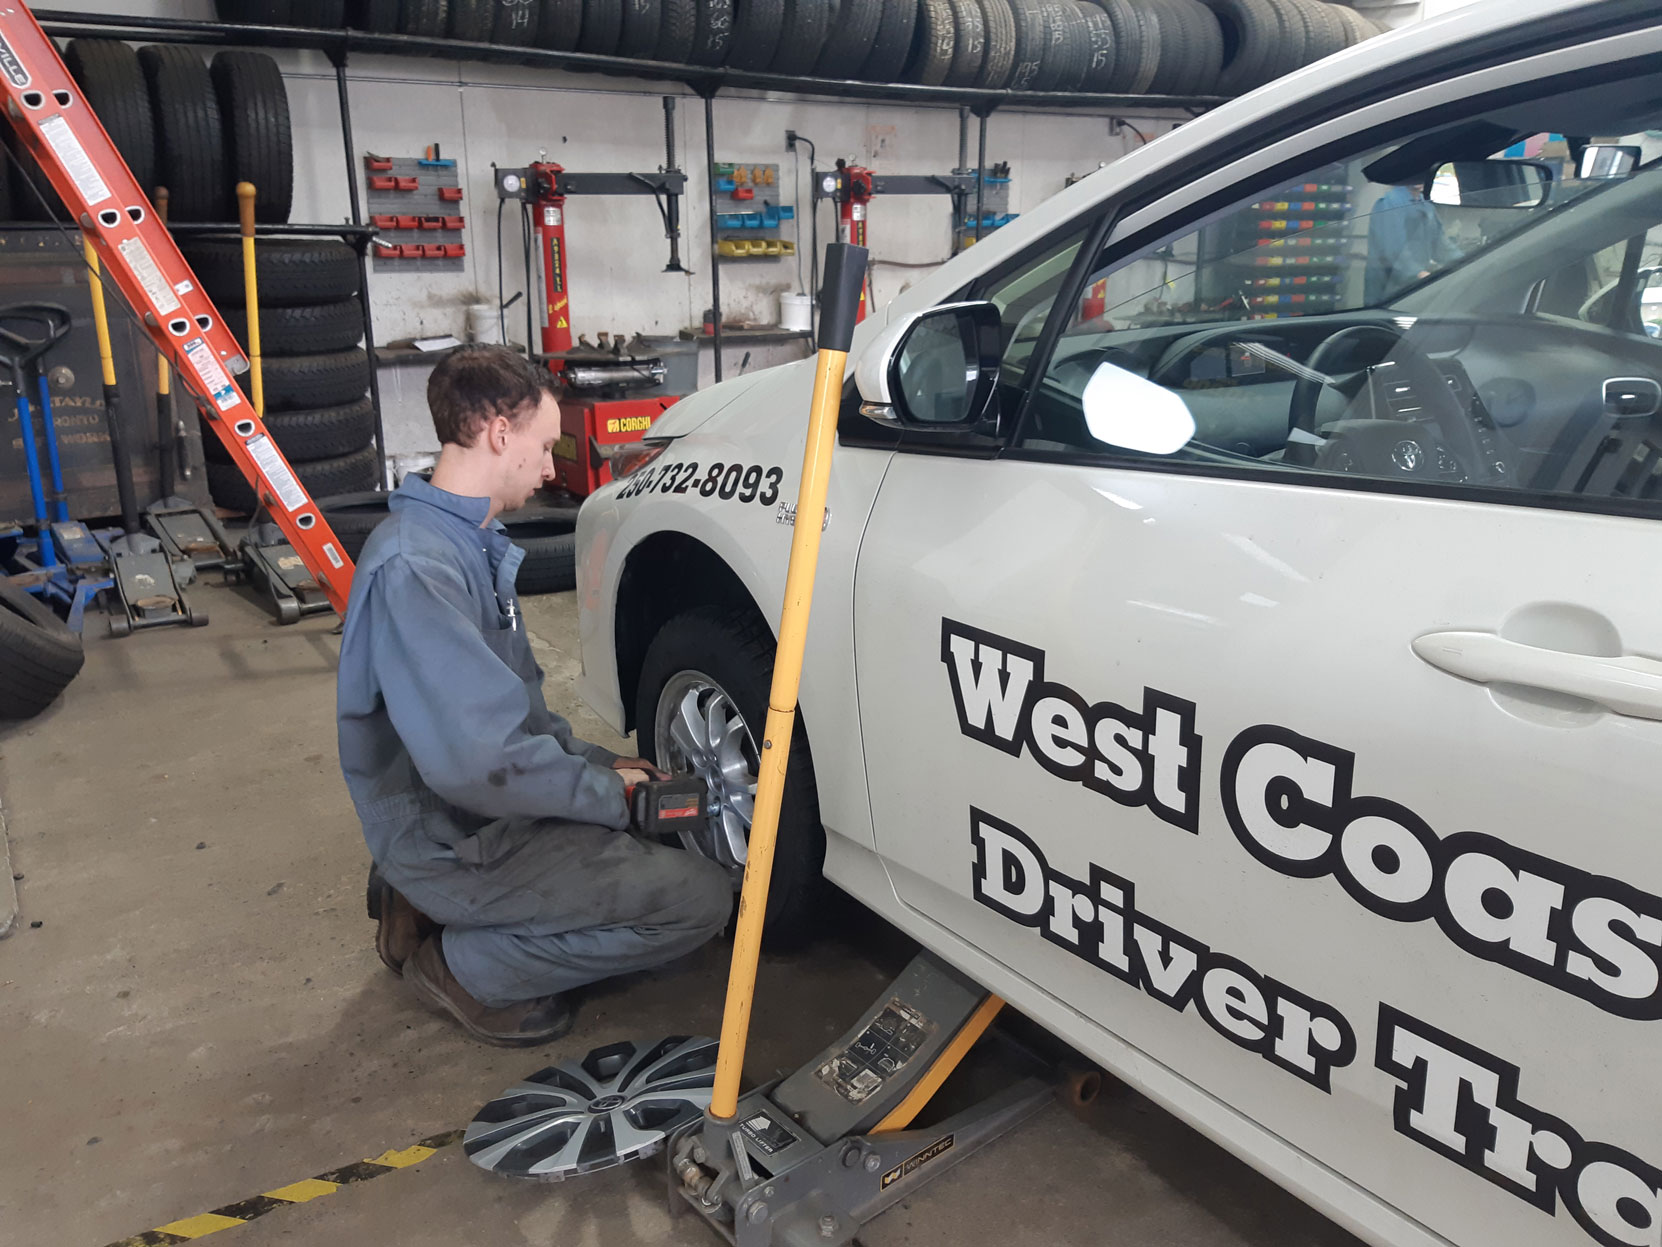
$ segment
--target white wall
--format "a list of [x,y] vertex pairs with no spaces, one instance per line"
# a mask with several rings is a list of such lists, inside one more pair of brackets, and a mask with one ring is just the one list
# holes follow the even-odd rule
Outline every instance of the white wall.
[[[465,304],[496,299],[496,210],[491,165],[526,165],[542,153],[573,171],[654,171],[663,161],[662,93],[676,93],[678,161],[690,178],[682,213],[682,255],[693,276],[662,274],[668,248],[650,197],[570,199],[567,212],[574,331],[669,333],[698,323],[709,300],[703,101],[672,85],[511,66],[355,55],[349,67],[355,174],[362,188],[364,152],[411,157],[433,142],[458,161],[466,198],[468,266],[464,274],[418,275],[383,272],[372,277],[371,292],[379,341],[462,331]],[[816,143],[822,167],[840,156],[886,173],[942,173],[957,164],[958,113],[950,108],[760,98],[716,97],[717,161],[779,162],[784,179],[791,175],[783,134],[793,128]],[[1141,140],[1103,117],[1014,111],[995,113],[989,121],[988,161],[1012,164],[1011,212],[1024,212],[1063,187],[1065,177],[1113,159]],[[349,211],[333,69],[321,53],[280,51],[296,133],[296,221],[344,222]],[[910,266],[941,260],[950,250],[948,199],[932,197],[878,199],[869,213],[877,299],[884,302],[929,270]],[[723,306],[728,319],[777,321],[777,293],[798,288],[795,262],[783,259],[723,264]],[[211,18],[210,0],[58,0],[65,9]],[[507,295],[523,287],[516,208],[504,215]],[[1175,125],[1176,117],[1128,119],[1149,138]],[[523,337],[523,303],[510,310],[510,335]],[[800,191],[807,212],[807,151],[803,148]],[[833,212],[822,211],[821,244],[829,240]]]

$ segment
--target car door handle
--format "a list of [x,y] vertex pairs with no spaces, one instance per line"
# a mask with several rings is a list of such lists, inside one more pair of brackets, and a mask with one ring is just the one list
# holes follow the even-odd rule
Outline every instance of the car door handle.
[[1430,665],[1463,678],[1485,684],[1510,684],[1553,691],[1591,701],[1621,715],[1662,721],[1662,662],[1634,655],[1607,657],[1552,650],[1512,641],[1492,633],[1469,631],[1449,631],[1427,634],[1412,641],[1413,651]]

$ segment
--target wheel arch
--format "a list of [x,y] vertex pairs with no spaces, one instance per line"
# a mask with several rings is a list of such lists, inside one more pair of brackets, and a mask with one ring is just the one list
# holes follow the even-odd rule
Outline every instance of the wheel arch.
[[627,556],[619,577],[613,624],[618,682],[627,731],[636,729],[635,710],[640,674],[648,647],[663,625],[679,613],[705,606],[751,613],[773,632],[767,617],[742,579],[716,551],[698,539],[681,532],[658,531],[640,542]]

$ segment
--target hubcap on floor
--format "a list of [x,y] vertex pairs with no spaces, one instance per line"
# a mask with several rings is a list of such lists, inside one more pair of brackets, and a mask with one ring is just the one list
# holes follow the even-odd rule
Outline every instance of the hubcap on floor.
[[714,810],[700,830],[680,832],[684,846],[738,872],[744,866],[758,780],[759,754],[751,732],[729,695],[710,677],[697,671],[682,671],[667,681],[659,696],[654,726],[654,744],[659,766],[673,773],[694,773],[708,784]]

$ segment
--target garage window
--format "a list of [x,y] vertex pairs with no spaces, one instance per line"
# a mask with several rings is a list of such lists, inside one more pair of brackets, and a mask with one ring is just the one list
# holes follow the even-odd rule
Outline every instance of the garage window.
[[1491,494],[1498,500],[1653,512],[1662,500],[1662,125],[1662,74],[1652,72],[1450,124],[1258,187],[1200,225],[1125,256],[1110,249],[1090,278],[1033,393],[1015,453],[1149,463],[1217,473],[1292,472],[1311,483]]

